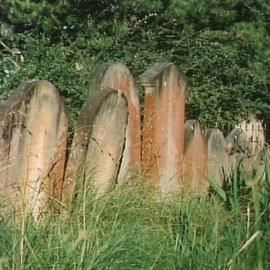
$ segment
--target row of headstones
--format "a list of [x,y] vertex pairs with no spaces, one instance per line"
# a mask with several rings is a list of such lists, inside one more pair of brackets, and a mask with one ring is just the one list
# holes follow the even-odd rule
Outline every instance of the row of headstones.
[[[142,125],[138,92],[134,79],[126,66],[122,64],[104,64],[98,68],[91,79],[88,97],[80,112],[71,147],[67,150],[68,144],[69,115],[63,101],[55,87],[47,81],[33,81],[23,86],[0,106],[0,193],[1,203],[31,213],[37,221],[52,205],[55,210],[60,211],[61,205],[67,206],[72,202],[78,183],[83,180],[91,182],[97,195],[101,195],[109,191],[114,185],[132,181],[138,172],[145,172],[144,177],[165,196],[170,193],[180,191],[186,184],[192,192],[207,194],[209,186],[205,176],[211,178],[221,185],[225,179],[224,172],[230,172],[236,163],[238,150],[248,146],[246,132],[242,132],[241,127],[232,132],[226,139],[219,130],[202,131],[197,121],[189,120],[185,123],[185,101],[186,81],[173,63],[163,63],[152,66],[140,78],[140,83],[145,89],[144,117]],[[259,151],[264,142],[260,139],[259,147]]]

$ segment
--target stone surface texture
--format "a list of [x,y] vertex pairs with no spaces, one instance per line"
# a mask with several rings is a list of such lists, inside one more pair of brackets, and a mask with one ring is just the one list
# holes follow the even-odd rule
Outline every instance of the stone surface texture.
[[66,150],[69,122],[69,118],[63,102],[56,88],[49,81],[34,81],[25,85],[18,90],[5,102],[0,106],[0,117],[1,121],[0,128],[0,151],[1,155],[0,172],[0,189],[1,199],[16,208],[20,208],[25,205],[26,211],[31,213],[36,220],[39,220],[41,216],[49,210],[49,205],[54,205],[58,210],[61,197],[62,188],[66,158]]
[[134,174],[140,170],[141,166],[141,117],[139,99],[138,95],[138,91],[133,77],[126,65],[119,63],[106,63],[99,66],[94,73],[91,80],[92,88],[108,87],[112,89],[119,90],[123,92],[128,102],[129,115],[128,122],[128,126],[126,132],[126,138],[125,142],[124,151],[118,176],[118,183],[123,183],[131,179]]
[[95,191],[98,195],[102,195],[112,187],[116,183],[116,179],[119,172],[125,141],[125,137],[128,121],[128,106],[126,98],[121,91],[116,91],[112,89],[104,87],[99,88],[93,87],[80,113],[77,126],[72,145],[67,166],[63,194],[63,199],[65,204],[70,204],[75,193],[75,187],[83,181],[87,181],[91,183]]
[[215,181],[218,185],[222,186],[229,176],[228,174],[229,168],[229,156],[227,152],[226,146],[226,142],[223,133],[218,129],[210,129],[206,131],[207,148],[207,152],[208,160],[207,158],[208,170],[208,176],[210,180]]
[[209,184],[206,178],[208,174],[207,169],[207,146],[205,137],[201,129],[198,121],[194,120],[188,120],[185,125],[185,149],[184,156],[185,154],[184,161],[184,174],[183,183],[184,187],[191,191],[193,193],[197,194],[204,195],[208,193]]
[[179,191],[180,187],[180,178],[182,173],[183,163],[184,141],[185,96],[186,81],[180,73],[175,65],[171,63],[161,63],[153,66],[140,76],[140,83],[145,89],[145,99],[144,114],[143,129],[142,160],[143,168],[146,174],[147,179],[165,195],[169,193]]
[[237,127],[244,131],[246,138],[248,142],[248,147],[252,154],[256,154],[257,153],[263,149],[265,144],[265,136],[264,129],[262,121],[257,120],[255,117],[251,117],[251,119],[247,121],[242,121]]

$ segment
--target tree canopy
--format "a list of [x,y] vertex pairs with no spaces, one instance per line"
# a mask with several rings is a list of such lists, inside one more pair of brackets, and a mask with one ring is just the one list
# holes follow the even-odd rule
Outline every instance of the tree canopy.
[[136,0],[7,0],[0,3],[0,20],[1,26],[0,43],[0,93],[2,100],[23,81],[37,78],[50,80],[60,89],[70,108],[74,119],[85,98],[90,73],[99,62],[114,61],[125,62],[136,77],[155,62],[169,61],[174,62],[188,79],[189,84],[187,118],[198,118],[205,127],[219,127],[224,130],[229,130],[237,122],[254,114],[267,121],[270,117],[270,2],[258,0]]

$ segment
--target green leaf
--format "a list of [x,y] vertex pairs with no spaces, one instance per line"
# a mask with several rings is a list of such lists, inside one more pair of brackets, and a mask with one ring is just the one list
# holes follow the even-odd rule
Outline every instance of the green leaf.
[[206,177],[207,180],[214,191],[225,201],[227,200],[227,196],[225,192],[220,185],[218,185],[216,181],[211,179],[208,177]]

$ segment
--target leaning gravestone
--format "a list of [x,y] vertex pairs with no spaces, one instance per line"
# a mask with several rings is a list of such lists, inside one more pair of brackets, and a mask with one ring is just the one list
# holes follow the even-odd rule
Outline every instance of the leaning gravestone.
[[184,140],[185,95],[186,85],[186,81],[180,73],[175,65],[171,63],[163,63],[155,65],[142,74],[140,78],[140,83],[145,89],[145,99],[143,129],[142,160],[143,168],[145,170],[146,176],[152,184],[160,190],[162,195],[178,191],[180,187],[180,179],[182,172],[183,162]]
[[75,189],[80,182],[85,181],[93,187],[94,191],[97,195],[101,195],[108,191],[116,182],[124,147],[126,130],[128,121],[128,106],[126,98],[121,91],[116,91],[112,89],[101,87],[103,88],[92,88],[87,100],[82,109],[79,116],[76,132],[73,140],[72,147],[67,166],[63,194],[64,203],[69,204],[72,200],[75,193]]
[[66,149],[69,119],[65,106],[56,89],[52,84],[47,81],[33,81],[22,87],[16,92],[5,102],[0,106],[0,117],[1,121],[0,126],[0,193],[1,203],[19,209],[23,209],[33,215],[34,219],[38,221],[43,214],[47,211],[51,203],[60,208],[58,204],[61,199],[62,186],[64,174],[64,168],[66,160]]
[[91,80],[91,88],[109,87],[109,88],[122,91],[127,99],[129,112],[128,124],[126,132],[126,137],[123,155],[119,171],[118,178],[118,183],[122,183],[126,181],[132,177],[134,172],[140,170],[141,158],[141,120],[140,107],[137,87],[136,86],[132,75],[126,65],[119,63],[114,63],[112,64],[106,63],[99,66],[96,70]]
[[208,160],[207,158],[208,168],[208,176],[211,180],[216,182],[218,185],[222,186],[224,182],[228,177],[229,165],[229,158],[228,154],[226,150],[226,142],[222,132],[220,130],[216,129],[210,129],[206,131],[207,148],[207,152]]
[[198,121],[194,120],[188,120],[185,125],[185,137],[184,168],[184,172],[183,185],[187,187],[190,191],[196,194],[204,195],[208,193],[209,184],[206,179],[207,173],[207,147],[206,140],[203,134]]

